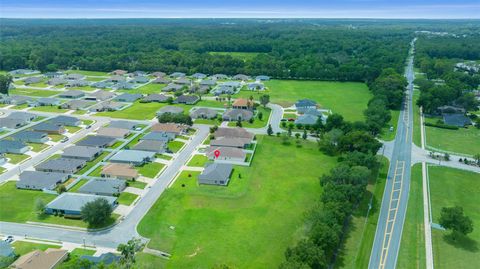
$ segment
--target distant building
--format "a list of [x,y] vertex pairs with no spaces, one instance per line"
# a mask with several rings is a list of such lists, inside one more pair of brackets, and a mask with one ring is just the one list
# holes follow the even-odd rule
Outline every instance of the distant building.
[[141,94],[134,94],[124,93],[114,98],[115,101],[126,102],[134,102],[139,99],[143,97],[143,95]]
[[177,114],[182,114],[184,110],[183,109],[183,108],[176,106],[164,106],[155,113],[157,114],[155,115],[160,116],[166,113]]
[[241,98],[237,99],[233,102],[232,107],[234,109],[253,109],[254,105],[253,101],[252,101],[248,99]]
[[196,95],[179,95],[173,102],[173,103],[178,104],[184,104],[191,105],[195,104],[200,100],[198,96]]
[[253,113],[251,110],[243,109],[229,109],[225,111],[222,116],[222,119],[228,121],[239,121],[237,120],[244,121],[248,121],[253,117]]
[[11,137],[15,140],[28,143],[44,143],[48,141],[49,139],[48,134],[44,132],[30,131],[26,130],[24,131],[18,132],[12,135]]
[[47,122],[43,122],[38,124],[37,124],[32,127],[32,130],[38,132],[42,132],[50,134],[62,134],[66,132],[66,129],[61,125],[56,124]]
[[67,126],[78,126],[81,124],[81,120],[75,117],[60,115],[62,116],[57,116],[48,121],[51,123]]
[[214,109],[206,108],[196,108],[190,112],[190,116],[195,119],[201,118],[202,119],[209,119],[216,118],[218,115],[218,111]]

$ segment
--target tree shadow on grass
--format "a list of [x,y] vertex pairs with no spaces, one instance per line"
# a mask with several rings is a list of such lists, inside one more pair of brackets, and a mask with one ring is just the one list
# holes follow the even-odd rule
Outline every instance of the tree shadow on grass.
[[470,252],[474,252],[474,253],[479,251],[478,243],[477,241],[472,239],[467,236],[459,235],[454,239],[452,235],[450,234],[446,234],[444,235],[443,236],[443,240],[450,245],[454,246],[455,248],[459,248]]

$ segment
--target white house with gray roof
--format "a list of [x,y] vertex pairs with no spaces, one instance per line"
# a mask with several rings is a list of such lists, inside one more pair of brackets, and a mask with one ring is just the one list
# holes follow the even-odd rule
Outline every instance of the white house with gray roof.
[[57,159],[51,159],[44,162],[36,166],[35,168],[37,171],[52,172],[58,172],[63,173],[74,174],[83,167],[85,166],[86,162],[87,161],[80,159],[64,158],[61,158]]
[[16,187],[20,189],[39,190],[54,190],[58,185],[63,183],[67,181],[69,177],[69,174],[63,173],[48,172],[34,171],[23,171],[19,176],[19,181],[16,182]]
[[207,165],[203,171],[198,177],[198,183],[201,184],[216,185],[227,186],[229,182],[231,175],[233,171],[233,167],[231,164],[221,163],[212,163]]
[[44,132],[30,131],[26,130],[24,131],[18,132],[12,135],[11,137],[15,140],[23,142],[32,143],[44,143],[48,141],[49,139],[48,134]]
[[79,193],[65,192],[58,196],[46,206],[45,211],[48,214],[59,214],[69,216],[80,216],[81,212],[81,208],[88,203],[94,201],[98,199],[105,199],[112,208],[115,208],[117,205],[117,198],[112,196],[103,196],[87,194]]
[[98,195],[113,196],[117,196],[126,188],[126,184],[125,180],[117,179],[92,179],[79,188],[78,192],[81,193]]
[[138,150],[121,150],[109,159],[110,162],[121,163],[126,163],[138,166],[152,161],[155,159],[155,152],[144,151]]
[[8,140],[0,140],[0,153],[6,153],[23,154],[29,151],[30,147],[26,144],[22,142],[18,141]]
[[82,159],[82,160],[91,161],[98,157],[100,155],[102,151],[101,149],[97,147],[81,146],[71,146],[64,149],[62,155],[63,158]]

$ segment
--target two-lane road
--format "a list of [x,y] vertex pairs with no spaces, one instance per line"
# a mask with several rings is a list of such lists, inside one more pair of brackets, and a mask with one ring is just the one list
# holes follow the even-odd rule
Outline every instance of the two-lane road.
[[411,49],[405,73],[408,83],[406,95],[403,108],[400,114],[389,171],[382,201],[380,214],[369,264],[369,269],[395,268],[401,241],[403,227],[407,206],[410,184],[413,117],[412,100],[414,75],[413,66],[413,58],[415,39],[411,44]]

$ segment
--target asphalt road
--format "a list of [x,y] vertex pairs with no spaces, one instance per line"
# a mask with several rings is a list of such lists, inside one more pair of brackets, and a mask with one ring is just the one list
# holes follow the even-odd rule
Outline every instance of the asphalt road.
[[21,236],[25,236],[50,240],[55,240],[80,244],[86,243],[88,245],[116,248],[120,243],[124,243],[134,237],[140,237],[136,230],[137,225],[172,181],[181,168],[187,161],[198,145],[200,145],[209,133],[209,126],[203,125],[195,125],[194,127],[198,130],[196,135],[193,138],[177,156],[175,160],[168,166],[158,178],[151,188],[139,201],[129,214],[118,224],[109,229],[97,232],[90,232],[67,229],[16,223],[0,222],[0,233],[10,235]]
[[369,269],[386,268],[395,268],[401,241],[403,227],[407,206],[410,184],[413,118],[412,100],[414,75],[413,64],[413,56],[414,40],[412,43],[412,49],[409,56],[405,73],[408,83],[405,102],[399,117],[398,125],[390,165],[380,211],[378,223],[369,263]]

